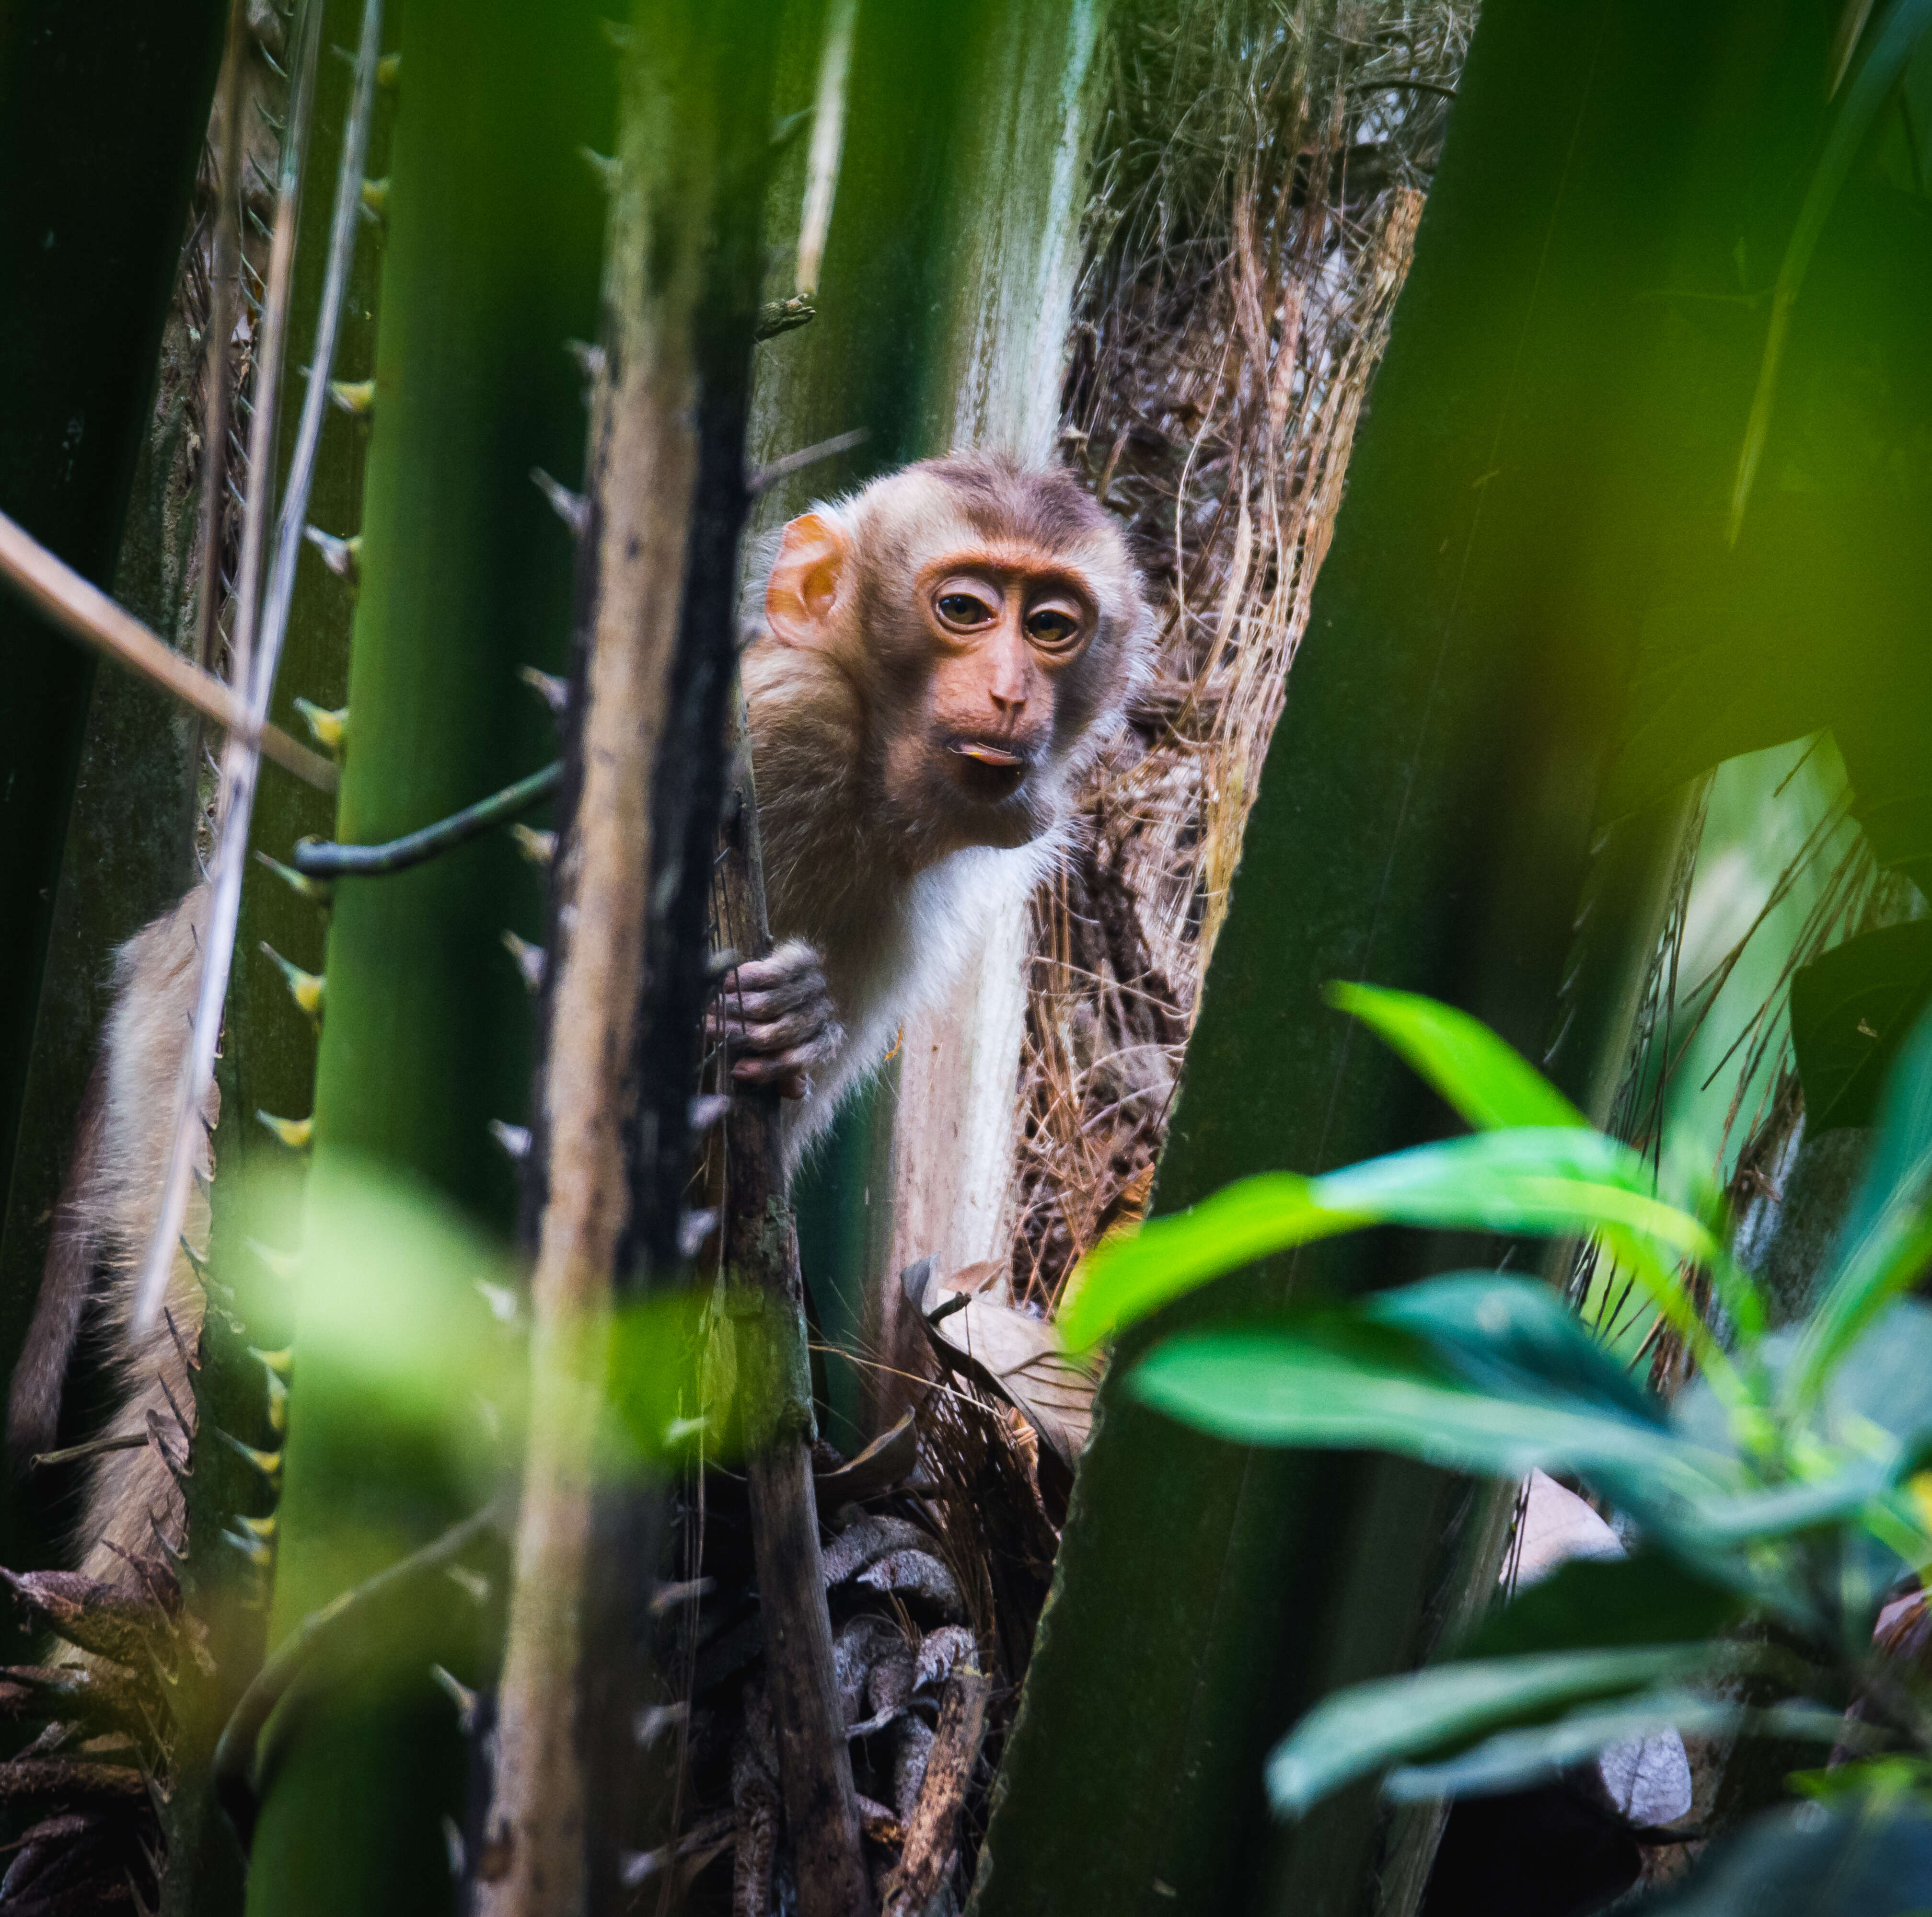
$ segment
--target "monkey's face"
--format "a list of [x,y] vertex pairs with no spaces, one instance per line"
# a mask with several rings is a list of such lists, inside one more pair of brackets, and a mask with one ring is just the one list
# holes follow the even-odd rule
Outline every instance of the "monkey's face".
[[1144,609],[1119,534],[1063,475],[1024,475],[988,463],[953,460],[914,467],[877,484],[849,507],[793,520],[767,586],[765,611],[772,638],[829,655],[859,693],[868,722],[860,754],[887,818],[919,862],[967,846],[1015,848],[1048,831],[1066,814],[1072,782],[1124,698],[1142,644]]
[[1036,836],[1057,817],[1062,691],[1093,643],[1098,620],[1093,590],[1075,568],[1042,563],[1037,553],[980,544],[932,555],[911,574],[902,603],[878,605],[878,656],[887,664],[902,718],[888,729],[884,782],[892,802],[952,818],[962,843],[1015,844]]

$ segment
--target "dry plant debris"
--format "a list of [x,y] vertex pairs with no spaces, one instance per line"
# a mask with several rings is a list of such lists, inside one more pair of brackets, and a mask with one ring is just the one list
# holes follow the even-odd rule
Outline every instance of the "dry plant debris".
[[1224,913],[1246,822],[1340,500],[1352,441],[1381,356],[1476,10],[1469,4],[1207,3],[1133,5],[1117,20],[1063,412],[1063,444],[1109,507],[1125,517],[1161,617],[1156,674],[1135,702],[1129,730],[1089,782],[1078,852],[1036,905],[1028,1031],[1018,1090],[1022,1118],[1013,1286],[1020,1303],[1051,1311],[1077,1258],[1106,1230],[1144,1209],[1204,970]]

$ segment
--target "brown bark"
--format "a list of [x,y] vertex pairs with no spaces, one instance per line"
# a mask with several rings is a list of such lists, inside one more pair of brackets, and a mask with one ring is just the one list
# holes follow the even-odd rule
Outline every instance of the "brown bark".
[[991,1679],[970,1666],[956,1667],[947,1682],[919,1798],[906,1833],[901,1863],[887,1894],[885,1917],[918,1917],[945,1880],[956,1856],[958,1816],[970,1787],[984,1738]]
[[[869,1917],[874,1900],[861,1848],[859,1811],[836,1685],[810,1448],[814,1438],[805,1308],[794,1219],[785,1196],[777,1093],[766,1088],[740,1088],[726,1126],[727,1198],[723,1240],[746,1405],[747,1473],[753,1543],[782,1792],[803,1917]],[[721,938],[746,957],[762,956],[771,946],[757,834],[755,797],[746,768],[719,874]]]
[[538,1124],[544,1193],[531,1291],[532,1396],[486,1846],[496,1867],[476,1886],[478,1917],[565,1917],[587,1907],[587,1752],[579,1687],[595,1503],[583,1396],[597,1376],[620,1242],[629,1222],[632,1180],[626,1142],[638,1100],[632,1065],[646,943],[653,822],[650,802],[679,629],[682,561],[698,464],[691,322],[700,284],[696,248],[688,248],[649,300],[642,262],[651,231],[647,170],[628,147],[613,212],[604,350],[594,398],[572,710],[574,735],[564,802],[568,821],[558,854]]

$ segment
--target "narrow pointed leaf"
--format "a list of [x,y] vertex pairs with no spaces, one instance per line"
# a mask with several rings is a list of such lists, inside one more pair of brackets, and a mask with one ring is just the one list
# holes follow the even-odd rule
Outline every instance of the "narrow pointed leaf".
[[1480,1128],[1581,1126],[1587,1124],[1582,1114],[1516,1052],[1472,1016],[1426,996],[1341,981],[1326,988],[1328,1003],[1360,1018],[1402,1056],[1468,1123]]
[[1213,1278],[1270,1255],[1369,1223],[1388,1222],[1540,1236],[1609,1231],[1648,1289],[1693,1337],[1699,1336],[1695,1316],[1678,1297],[1654,1248],[1715,1264],[1722,1251],[1700,1221],[1651,1196],[1649,1168],[1628,1147],[1588,1129],[1550,1126],[1495,1131],[1414,1148],[1312,1179],[1277,1172],[1239,1180],[1184,1214],[1151,1222],[1136,1234],[1106,1240],[1088,1258],[1061,1327],[1069,1346],[1080,1349]]
[[1486,1271],[1446,1274],[1374,1297],[1362,1307],[1365,1317],[1420,1337],[1465,1383],[1510,1395],[1538,1395],[1552,1392],[1658,1425],[1668,1425],[1668,1408],[1605,1349],[1563,1299],[1541,1282]]
[[1694,1641],[1714,1637],[1740,1620],[1743,1608],[1736,1594],[1654,1550],[1644,1550],[1624,1558],[1574,1559],[1561,1566],[1490,1615],[1458,1656],[1486,1658]]
[[1342,1786],[1404,1760],[1454,1752],[1476,1738],[1587,1702],[1626,1697],[1671,1678],[1682,1678],[1708,1664],[1711,1652],[1699,1642],[1449,1664],[1353,1686],[1324,1700],[1302,1719],[1270,1756],[1266,1776],[1270,1798],[1278,1814],[1293,1817]]
[[1669,1731],[1709,1736],[1728,1734],[1746,1728],[1792,1738],[1808,1738],[1828,1746],[1843,1725],[1841,1715],[1814,1706],[1786,1706],[1756,1714],[1732,1701],[1680,1686],[1670,1686],[1569,1713],[1553,1724],[1507,1730],[1447,1761],[1396,1769],[1384,1781],[1386,1795],[1400,1802],[1517,1790],[1540,1783],[1616,1744],[1648,1738]]
[[1439,1369],[1419,1343],[1386,1331],[1380,1341],[1363,1335],[1370,1328],[1344,1322],[1340,1325],[1214,1330],[1183,1335],[1156,1346],[1131,1372],[1127,1385],[1135,1395],[1186,1424],[1236,1442],[1346,1449],[1378,1448],[1438,1464],[1498,1477],[1520,1477],[1532,1468],[1647,1479],[1655,1489],[1691,1498],[1724,1489],[1725,1460],[1693,1448],[1647,1420],[1557,1394],[1506,1396],[1470,1388]]

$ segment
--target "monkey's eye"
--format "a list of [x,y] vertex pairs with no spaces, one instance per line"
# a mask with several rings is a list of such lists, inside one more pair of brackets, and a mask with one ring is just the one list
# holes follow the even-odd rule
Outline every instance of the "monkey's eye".
[[934,602],[938,614],[946,624],[955,628],[972,628],[988,624],[998,618],[997,609],[977,593],[955,589],[942,592]]
[[1080,622],[1074,614],[1061,607],[1050,605],[1036,608],[1025,620],[1025,630],[1035,644],[1048,650],[1060,650],[1072,644],[1080,632]]

